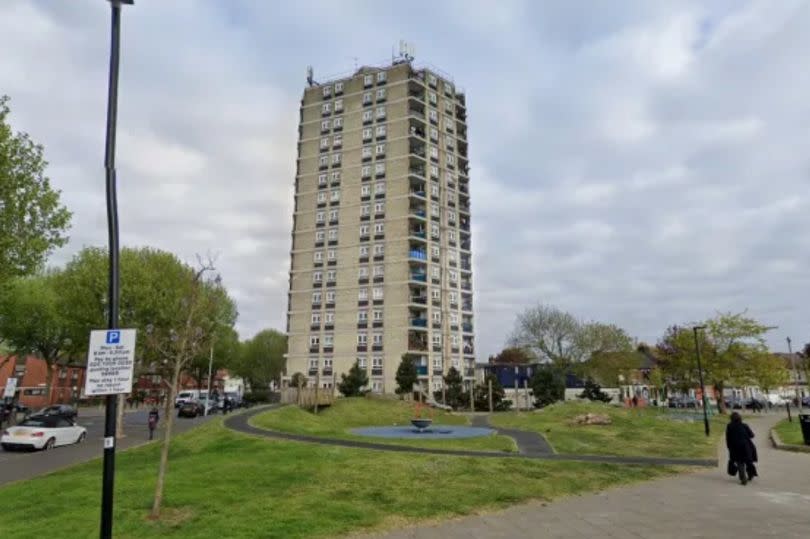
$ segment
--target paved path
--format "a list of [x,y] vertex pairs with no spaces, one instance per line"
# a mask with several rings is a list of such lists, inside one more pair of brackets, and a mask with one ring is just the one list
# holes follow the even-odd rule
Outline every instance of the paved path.
[[772,537],[783,539],[807,539],[810,535],[810,455],[778,451],[772,448],[767,437],[768,429],[778,418],[766,416],[749,421],[755,431],[758,444],[760,477],[745,486],[726,475],[723,465],[709,471],[682,474],[678,476],[610,490],[600,493],[568,498],[548,504],[537,502],[516,506],[496,513],[461,518],[434,525],[417,526],[371,537],[382,539],[489,539],[518,537],[552,539],[618,538],[627,539],[682,539],[691,538],[740,539]]
[[496,427],[489,424],[489,416],[485,415],[476,415],[472,417],[472,425],[479,427],[486,427],[495,429],[498,434],[512,438],[518,446],[519,453],[524,456],[537,456],[554,454],[554,450],[545,438],[539,433],[520,430]]
[[618,464],[639,465],[672,465],[717,467],[717,459],[686,459],[651,457],[621,457],[594,455],[580,455],[541,453],[512,453],[423,448],[408,446],[393,445],[355,440],[346,440],[306,435],[287,433],[254,427],[248,423],[251,417],[272,408],[272,406],[259,408],[246,413],[235,415],[225,420],[225,426],[237,431],[254,435],[283,440],[356,448],[411,453],[492,458],[525,458],[564,461],[575,461]]
[[[77,423],[87,428],[88,432],[87,441],[81,444],[57,447],[50,451],[42,452],[0,451],[0,485],[31,478],[48,473],[102,456],[103,444],[104,416],[81,410]],[[148,442],[147,410],[126,412],[124,418],[125,432],[126,436],[117,443],[118,450],[125,450]],[[173,433],[181,433],[216,416],[192,419],[175,418]],[[156,432],[156,439],[163,433],[161,429]]]

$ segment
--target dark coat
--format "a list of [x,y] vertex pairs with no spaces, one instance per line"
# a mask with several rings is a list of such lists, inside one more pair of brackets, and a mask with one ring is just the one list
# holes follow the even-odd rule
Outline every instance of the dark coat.
[[729,451],[730,460],[737,462],[741,462],[748,463],[757,461],[757,452],[752,440],[754,438],[754,434],[750,427],[744,423],[732,423],[727,424],[726,433],[726,444]]

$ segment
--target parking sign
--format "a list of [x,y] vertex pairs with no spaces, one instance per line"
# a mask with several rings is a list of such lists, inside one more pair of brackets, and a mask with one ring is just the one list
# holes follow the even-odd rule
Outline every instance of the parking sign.
[[92,396],[130,393],[132,388],[135,355],[136,329],[122,329],[120,330],[95,330],[91,332],[85,383],[85,396]]

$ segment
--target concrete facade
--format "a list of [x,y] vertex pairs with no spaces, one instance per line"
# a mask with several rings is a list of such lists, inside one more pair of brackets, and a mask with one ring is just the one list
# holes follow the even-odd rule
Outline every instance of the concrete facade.
[[287,326],[289,339],[285,382],[299,372],[328,389],[357,361],[368,371],[372,391],[390,393],[395,390],[395,372],[404,353],[415,354],[425,389],[441,390],[441,377],[453,365],[469,380],[474,378],[474,349],[467,137],[465,97],[450,80],[429,69],[416,69],[409,60],[382,67],[365,67],[346,78],[307,85],[301,103]]

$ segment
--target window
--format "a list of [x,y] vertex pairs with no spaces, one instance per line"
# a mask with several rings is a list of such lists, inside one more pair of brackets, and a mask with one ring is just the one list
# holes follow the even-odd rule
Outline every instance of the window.
[[365,92],[363,95],[362,99],[362,103],[365,105],[371,104],[372,102],[372,93],[370,92]]
[[448,215],[448,220],[450,223],[454,223],[456,219],[456,215],[455,211],[449,210],[448,209],[447,217]]
[[449,249],[448,252],[448,257],[449,261],[454,262],[456,261],[456,256],[457,258],[456,251],[453,249]]
[[439,225],[434,223],[435,224],[431,224],[431,234],[432,238],[439,238],[440,236],[440,232]]
[[334,90],[336,94],[342,92],[344,87],[344,83],[342,82],[336,82],[334,88]]
[[313,254],[313,258],[315,262],[319,262],[323,260],[323,252],[321,251],[315,251]]
[[330,120],[326,119],[327,120],[322,120],[321,125],[321,130],[324,131],[328,131],[330,128],[331,124]]
[[335,112],[341,112],[343,109],[343,99],[339,99],[335,101],[334,108]]
[[316,223],[323,223],[325,215],[326,214],[322,211],[318,211],[320,212],[316,212]]
[[432,203],[431,206],[431,215],[435,217],[439,217],[440,215],[440,211],[438,203]]
[[432,109],[431,108],[428,112],[429,120],[432,122],[438,122],[438,114],[436,110]]
[[373,75],[369,74],[368,74],[364,76],[364,86],[371,86],[373,83]]
[[323,114],[327,114],[331,113],[331,103],[323,103],[322,106],[322,112]]
[[[446,82],[443,84],[444,90],[446,96],[451,97],[453,96],[453,86]],[[336,86],[336,92],[337,90],[337,84]]]
[[323,173],[318,175],[318,185],[321,186],[325,186],[327,183],[327,173]]
[[327,167],[329,162],[328,158],[329,157],[325,155],[319,157],[319,166],[322,167]]
[[[335,323],[334,322],[334,312],[328,310],[325,314],[324,319],[325,317],[325,322],[327,325]],[[332,294],[331,300],[334,301],[334,294],[335,293],[331,292],[327,295]]]
[[451,137],[447,136],[445,140],[445,144],[448,151],[454,151],[454,141]]
[[384,255],[384,253],[385,249],[384,244],[375,244],[374,247],[374,255],[377,256]]
[[[334,341],[334,337],[330,334],[326,334],[323,341],[324,347],[329,348],[333,347]],[[329,366],[331,365],[326,365],[326,361],[327,362],[331,363],[331,360],[325,360],[325,366]]]
[[363,332],[357,334],[357,343],[362,346],[367,344],[367,334]]
[[451,337],[451,343],[453,347],[458,347],[459,345],[459,339],[458,335],[453,334]]
[[449,300],[451,304],[453,304],[457,303],[457,299],[458,295],[456,291],[450,291],[448,297]]
[[336,260],[336,250],[334,249],[328,249],[327,252],[327,259],[331,261],[334,260]]
[[336,270],[329,270],[327,273],[327,282],[335,282],[336,280]]
[[364,159],[370,159],[372,156],[372,150],[370,146],[366,146],[362,148],[361,153],[361,157]]
[[384,175],[385,173],[385,163],[376,163],[375,166],[375,175]]
[[449,133],[452,133],[454,129],[454,120],[451,118],[445,118],[444,123],[445,131]]
[[382,83],[386,82],[387,78],[387,73],[383,71],[381,71],[377,73],[377,81],[378,83]]
[[317,370],[319,361],[317,358],[310,358],[309,361],[309,368],[313,370]]
[[311,335],[309,340],[310,342],[310,346],[313,347],[318,346],[320,342],[320,337],[317,335]]
[[432,184],[431,187],[431,195],[434,197],[439,197],[439,186],[435,184]]
[[343,118],[341,117],[335,117],[333,120],[333,127],[335,130],[342,129],[343,125]]
[[386,107],[384,106],[378,106],[376,109],[376,118],[379,119],[384,119],[386,116]]
[[383,321],[383,311],[379,309],[375,309],[373,312],[373,319],[376,323],[377,322]]
[[454,270],[449,270],[448,274],[449,276],[450,281],[454,283],[458,280],[458,272]]
[[361,224],[363,225],[360,225],[360,236],[368,236],[369,234],[369,225],[365,224]]
[[384,100],[386,96],[386,92],[384,88],[381,88],[377,90],[376,95],[376,99],[379,100]]
[[447,183],[454,183],[455,179],[455,178],[454,174],[450,171],[446,171],[445,175],[445,179]]
[[315,234],[315,238],[316,242],[320,242],[324,241],[325,237],[325,234],[323,230],[317,230]]
[[375,150],[376,155],[380,156],[385,154],[385,149],[386,147],[384,143],[380,144],[377,144]]
[[367,367],[367,363],[366,358],[362,357],[358,357],[357,360],[357,361],[359,368],[364,369],[368,368]]
[[456,241],[456,231],[454,230],[449,230],[448,233],[448,237],[449,241],[453,242]]
[[381,356],[374,356],[372,359],[372,364],[373,368],[382,368],[383,362],[383,360]]
[[439,300],[441,297],[441,292],[439,288],[432,288],[431,291],[431,296],[433,300]]
[[322,90],[323,94],[324,97],[328,97],[331,96],[332,91],[332,87],[330,86],[324,86]]
[[436,105],[437,103],[437,94],[434,92],[428,92],[428,99],[431,104]]
[[375,205],[375,214],[380,214],[384,213],[385,209],[385,203],[383,202],[376,202]]
[[362,114],[362,120],[364,123],[371,122],[373,118],[373,114],[371,110],[364,110]]
[[329,137],[322,137],[320,141],[320,147],[321,149],[325,149],[329,147]]
[[333,165],[337,165],[341,163],[341,153],[334,153],[331,160]]
[[331,201],[339,201],[340,199],[340,190],[338,189],[333,189],[331,192]]
[[337,240],[338,236],[338,230],[337,228],[333,228],[328,231],[328,238],[330,241]]
[[384,266],[380,265],[375,265],[373,269],[373,276],[376,277],[382,277],[384,274]]
[[441,312],[439,311],[433,311],[432,315],[432,319],[434,323],[440,323],[441,321]]
[[314,271],[312,275],[313,279],[312,278],[313,282],[321,282],[322,280],[322,272],[318,271],[315,272]]
[[434,146],[430,146],[432,147],[429,147],[429,156],[430,158],[438,160],[438,148]]
[[321,292],[313,292],[312,297],[312,303],[315,304],[320,304],[321,302]]
[[317,201],[318,203],[322,203],[326,202],[326,193],[322,191],[323,192],[318,192],[317,197]]
[[381,223],[375,223],[374,228],[375,235],[376,234],[383,234],[384,232],[384,223],[379,222]]
[[371,186],[367,184],[363,185],[361,185],[361,197],[370,196],[371,190]]
[[[326,294],[326,303],[331,304],[335,303],[335,297],[336,295],[334,291],[328,291]],[[327,321],[329,321],[328,316],[327,317]]]
[[384,295],[384,292],[382,287],[374,287],[373,290],[373,298],[374,300],[378,300],[383,299]]
[[455,156],[452,154],[447,154],[446,157],[446,161],[448,165],[454,165],[455,163]]
[[441,346],[442,340],[441,335],[439,334],[433,334],[432,337],[432,342],[434,346],[439,347]]
[[385,183],[383,182],[376,182],[375,187],[375,193],[377,194],[381,194],[385,193]]
[[430,139],[435,142],[438,141],[438,130],[435,128],[431,127],[430,130]]
[[437,78],[436,76],[431,74],[432,75],[428,75],[428,84],[431,86],[436,87],[437,85]]
[[330,178],[333,183],[339,183],[341,179],[341,172],[339,171],[334,171],[330,173]]
[[329,220],[332,221],[337,221],[338,219],[338,210],[334,209],[336,210],[330,210],[329,213]]
[[387,129],[385,125],[381,125],[376,127],[376,136],[379,137],[385,137],[387,134]]
[[361,168],[361,177],[364,178],[369,178],[371,175],[371,169],[370,165],[366,165]]
[[364,142],[369,141],[371,140],[372,136],[372,129],[370,128],[363,128],[362,133],[362,138]]
[[363,323],[367,322],[368,318],[368,311],[366,310],[362,310],[358,311],[358,317],[357,319],[358,323]]
[[[369,274],[369,270],[368,266],[360,266],[358,269],[358,277],[361,278],[367,278]],[[362,230],[361,233],[362,235]]]
[[365,204],[361,205],[361,215],[364,216],[369,215],[370,211],[370,205],[368,204]]
[[[333,358],[326,357],[323,361],[325,369],[331,369],[333,365]],[[332,347],[331,335],[326,335],[324,338],[324,343],[325,347]],[[324,387],[328,387],[332,384],[324,384]],[[327,344],[327,339],[329,341]]]
[[445,101],[444,103],[445,107],[445,111],[451,114],[453,113],[453,104],[449,101]]
[[430,174],[431,178],[436,179],[438,179],[439,175],[439,170],[438,166],[434,165],[430,165]]
[[451,313],[450,315],[450,319],[451,325],[458,325],[459,321],[459,315],[456,313]]
[[432,257],[439,257],[440,255],[440,250],[438,246],[431,246],[431,253]]
[[373,345],[378,346],[382,346],[383,342],[383,334],[381,333],[374,333],[373,336]]
[[436,279],[440,279],[440,270],[439,266],[433,265],[431,265],[431,274],[432,278]]
[[367,245],[363,245],[359,247],[359,256],[362,257],[368,257],[369,253],[369,249]]
[[333,138],[333,147],[338,148],[342,146],[342,135],[338,134],[336,134]]
[[360,288],[358,291],[358,300],[363,301],[367,300],[368,298],[368,289],[366,288]]

